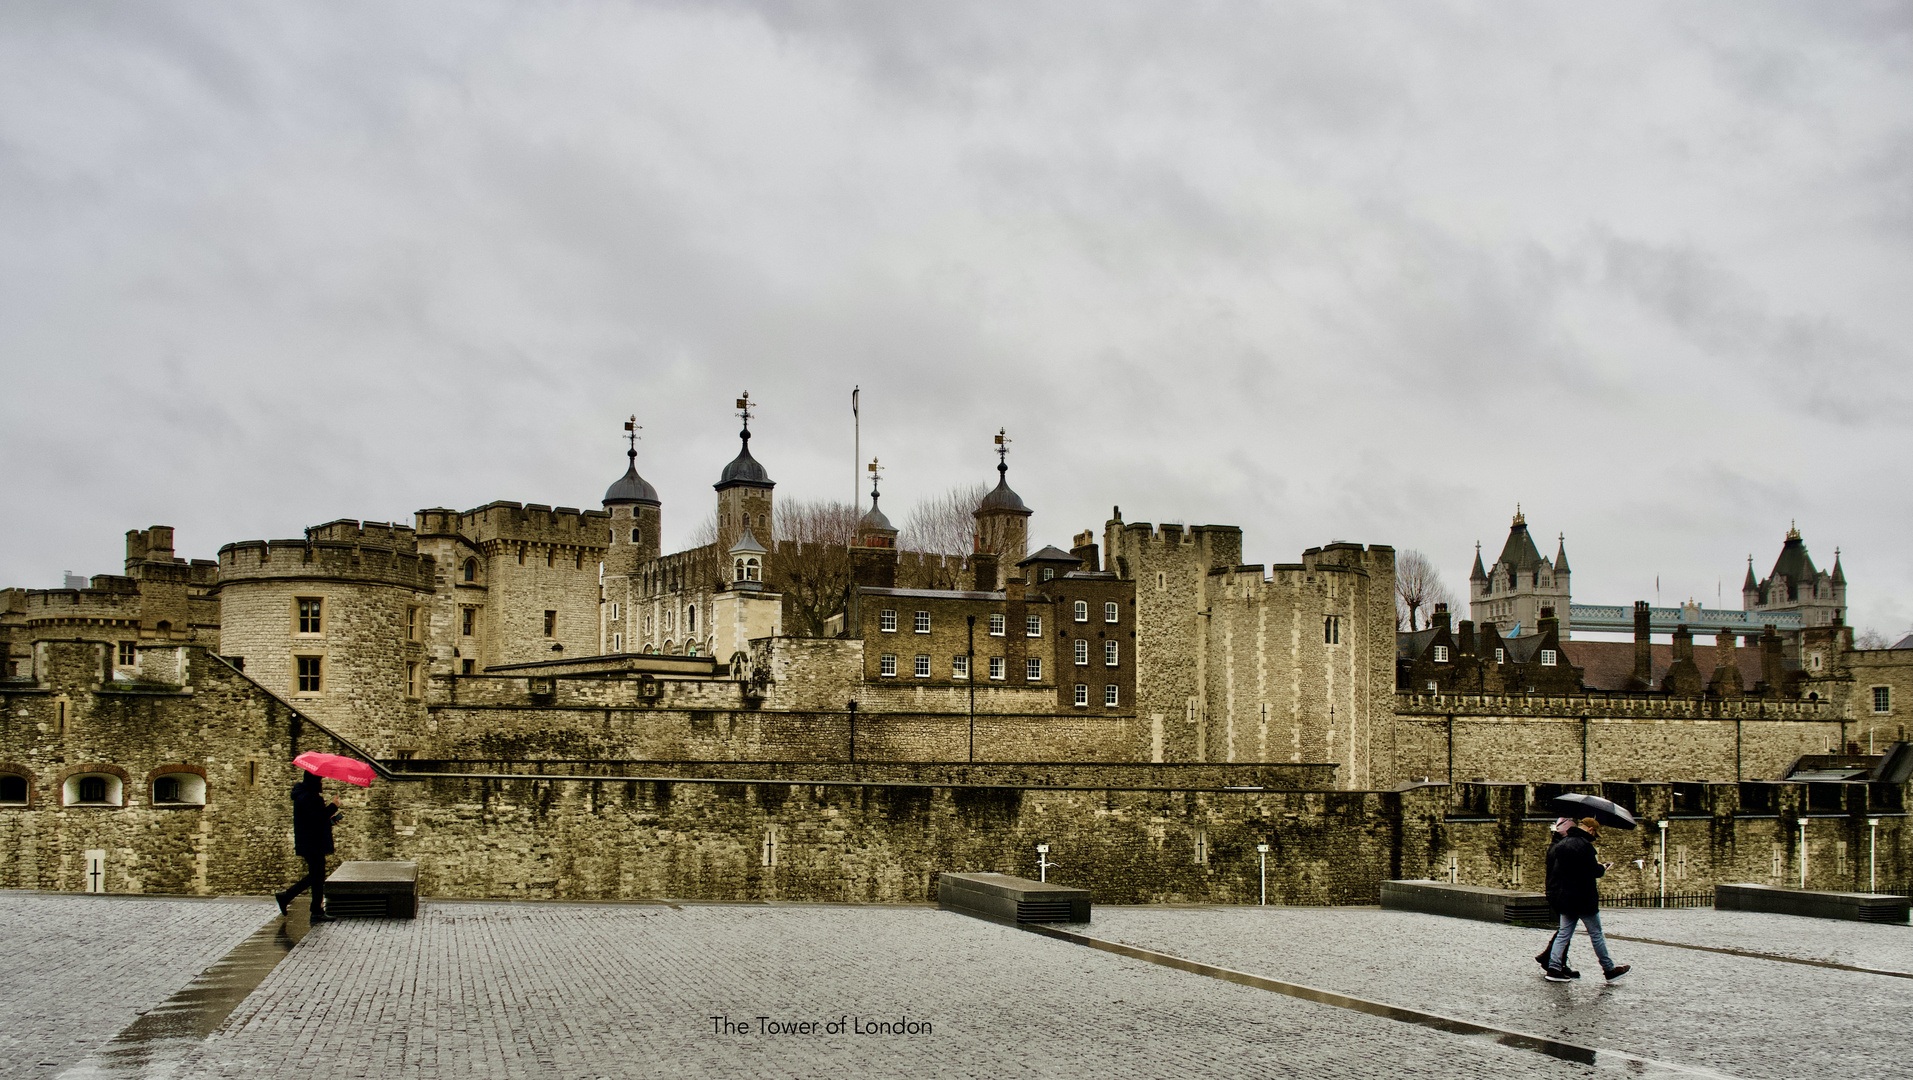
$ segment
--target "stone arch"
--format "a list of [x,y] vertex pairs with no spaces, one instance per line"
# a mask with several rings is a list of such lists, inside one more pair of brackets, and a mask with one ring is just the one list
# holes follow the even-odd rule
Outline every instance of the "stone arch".
[[[186,763],[174,763],[161,766],[150,771],[145,778],[146,802],[152,806],[204,806],[208,798],[208,785],[205,767]],[[174,778],[178,783],[176,797],[164,800],[160,798],[161,779]]]
[[[61,793],[61,805],[66,806],[102,806],[122,808],[126,805],[127,790],[130,786],[130,779],[124,768],[106,763],[89,763],[69,767],[57,773],[56,784]],[[81,790],[86,779],[95,776],[107,779],[103,800],[81,800]]]
[[[22,782],[23,790],[18,793],[21,797],[17,800],[9,798],[4,802],[0,802],[0,806],[13,808],[34,809],[38,801],[37,777],[32,769],[24,764],[8,761],[0,761],[0,784],[4,784],[7,778],[17,778]],[[14,793],[0,791],[0,794],[10,795]]]

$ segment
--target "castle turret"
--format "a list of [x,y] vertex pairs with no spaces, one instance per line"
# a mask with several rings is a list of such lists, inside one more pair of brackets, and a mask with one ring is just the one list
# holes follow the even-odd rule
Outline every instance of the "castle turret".
[[872,483],[871,506],[859,521],[851,555],[851,571],[854,585],[893,589],[896,585],[897,556],[896,543],[898,532],[881,510],[879,504],[878,475],[882,467],[874,458],[868,467]]
[[1500,556],[1492,567],[1482,568],[1478,547],[1475,567],[1471,574],[1471,614],[1478,625],[1494,624],[1501,633],[1509,635],[1534,633],[1543,607],[1553,608],[1559,620],[1558,630],[1562,640],[1571,637],[1569,576],[1563,534],[1553,561],[1541,556],[1533,541],[1524,516],[1518,505]]
[[749,531],[760,545],[768,545],[772,539],[772,492],[775,486],[764,467],[752,456],[749,446],[751,435],[748,424],[752,414],[747,393],[738,398],[736,403],[743,426],[740,432],[741,447],[737,456],[726,466],[714,487],[718,494],[717,521],[720,540],[729,540]]
[[1033,512],[1007,484],[1007,455],[1009,439],[1001,429],[995,439],[999,462],[999,484],[983,498],[973,513],[976,522],[975,551],[997,555],[999,559],[998,579],[994,588],[1002,589],[1012,568],[1027,555],[1028,521]]

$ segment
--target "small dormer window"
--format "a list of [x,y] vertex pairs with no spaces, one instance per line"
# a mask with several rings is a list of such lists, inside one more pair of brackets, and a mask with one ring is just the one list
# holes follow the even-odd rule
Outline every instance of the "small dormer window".
[[1541,666],[1551,667],[1556,665],[1556,651],[1544,649],[1540,651],[1540,660]]
[[1432,648],[1432,658],[1434,663],[1446,663],[1448,659],[1448,650],[1447,646],[1437,645]]
[[1498,647],[1494,651],[1496,664],[1501,664],[1505,662],[1505,649]]
[[1052,580],[1054,576],[1054,569],[1050,567],[1042,567],[1040,575],[1040,581],[1046,582]]

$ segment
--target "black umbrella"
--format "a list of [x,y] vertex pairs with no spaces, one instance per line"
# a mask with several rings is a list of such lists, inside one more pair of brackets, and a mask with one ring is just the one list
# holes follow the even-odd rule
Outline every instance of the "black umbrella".
[[1603,825],[1625,830],[1633,830],[1638,826],[1631,812],[1608,799],[1593,795],[1577,793],[1568,793],[1555,796],[1550,800],[1551,808],[1564,815],[1577,817],[1590,815]]

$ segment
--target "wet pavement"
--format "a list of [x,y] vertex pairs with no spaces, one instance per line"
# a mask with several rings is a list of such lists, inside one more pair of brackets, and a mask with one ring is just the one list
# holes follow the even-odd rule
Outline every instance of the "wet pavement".
[[[40,950],[67,1011],[91,1020],[21,1042],[22,1028],[51,1018],[55,1011],[0,1013],[0,1029],[17,1042],[0,1077],[58,1075],[57,1066],[17,1067],[35,1051],[75,1077],[888,1077],[896,1075],[1178,1077],[1490,1077],[1899,1075],[1913,1050],[1900,1018],[1913,1002],[1913,978],[1851,970],[1858,966],[1913,974],[1913,930],[1710,910],[1607,912],[1614,953],[1636,971],[1607,985],[1578,939],[1573,960],[1589,974],[1577,984],[1546,984],[1532,959],[1546,932],[1369,908],[1099,908],[1092,924],[1070,928],[1093,947],[916,906],[425,903],[417,920],[354,920],[317,927],[291,950],[269,901],[198,902],[0,894],[0,944]],[[129,944],[125,959],[67,969],[42,928],[100,913]],[[211,944],[211,914],[241,916],[220,924],[232,959],[195,982],[179,943]],[[135,976],[147,1001],[132,1006],[121,976]],[[162,979],[148,965],[160,955],[179,957]]]

